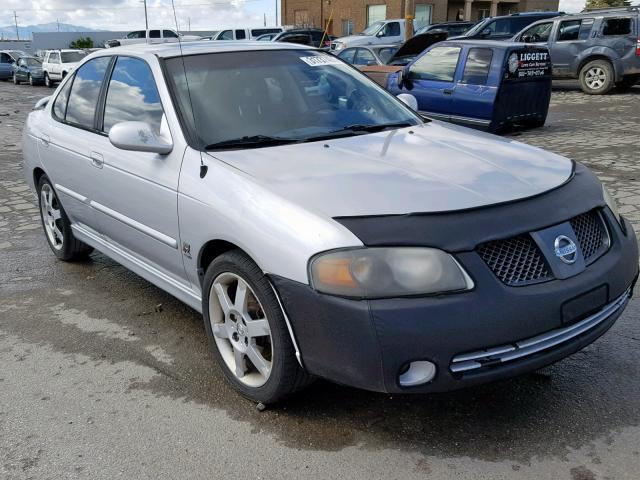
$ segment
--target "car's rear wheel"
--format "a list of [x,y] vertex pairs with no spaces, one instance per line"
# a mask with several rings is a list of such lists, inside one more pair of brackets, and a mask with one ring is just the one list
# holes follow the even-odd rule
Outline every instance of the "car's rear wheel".
[[76,239],[72,233],[71,224],[66,214],[51,183],[46,175],[43,175],[38,182],[38,194],[41,219],[46,239],[52,251],[60,260],[71,261],[86,258],[93,250],[93,248]]
[[301,367],[296,358],[294,349],[280,305],[268,280],[258,266],[243,252],[234,250],[217,257],[210,265],[205,274],[203,292],[203,316],[211,350],[227,379],[237,391],[251,400],[267,404],[277,402],[308,384],[311,378]]
[[588,94],[599,95],[608,93],[614,86],[614,73],[612,65],[607,60],[594,60],[589,62],[581,69],[579,78],[582,90]]

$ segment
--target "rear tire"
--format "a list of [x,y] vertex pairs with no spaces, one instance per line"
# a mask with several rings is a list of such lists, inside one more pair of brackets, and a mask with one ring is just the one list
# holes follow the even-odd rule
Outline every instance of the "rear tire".
[[608,93],[614,86],[614,71],[611,63],[605,60],[594,60],[584,65],[580,72],[579,77],[581,87],[584,93],[595,95],[602,95]]
[[93,248],[76,239],[73,234],[70,222],[65,212],[51,183],[46,175],[42,175],[38,183],[38,195],[41,220],[46,239],[52,251],[58,259],[65,261],[72,261],[86,258],[93,250]]
[[[211,351],[228,381],[237,391],[250,400],[267,404],[279,401],[308,385],[313,379],[302,368],[298,362],[281,307],[268,279],[254,262],[240,250],[233,250],[217,257],[208,267],[203,281],[203,312],[205,327]],[[236,295],[240,291],[247,292],[241,296]]]

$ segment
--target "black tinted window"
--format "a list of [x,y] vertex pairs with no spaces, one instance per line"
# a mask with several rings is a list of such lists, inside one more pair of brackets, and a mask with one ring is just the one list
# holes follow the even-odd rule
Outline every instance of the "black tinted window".
[[237,40],[241,40],[246,38],[246,35],[244,30],[237,30],[236,29],[235,34]]
[[231,30],[225,30],[227,31],[223,31],[218,38],[220,40],[233,40],[233,31]]
[[603,26],[603,35],[608,36],[623,35],[627,35],[631,33],[631,18],[611,18],[604,20]]
[[12,59],[8,54],[4,53],[0,53],[0,63],[11,63],[12,61]]
[[178,38],[178,35],[174,32],[170,30],[163,30],[163,37],[166,38]]
[[104,117],[104,131],[108,132],[112,126],[118,123],[128,121],[142,121],[148,123],[159,134],[163,111],[152,73],[148,65],[143,60],[126,57],[119,57],[115,66],[109,85],[106,101]]
[[411,66],[410,71],[411,77],[424,80],[448,81],[449,82],[453,81],[461,49],[458,47],[436,47],[429,51],[421,57]]
[[469,51],[463,74],[462,83],[480,85],[484,85],[486,84],[491,64],[493,52],[491,49],[481,48],[471,48]]
[[385,27],[384,37],[385,36],[399,36],[400,34],[400,24],[397,22],[391,22],[393,23],[388,23]]
[[153,30],[149,31],[149,38],[161,38],[160,31],[161,30]]
[[581,20],[571,20],[569,21],[564,21],[560,23],[557,41],[565,41],[578,40],[581,22]]
[[350,64],[353,64],[354,60],[354,57],[356,49],[345,49],[337,56],[341,59]]
[[55,117],[59,120],[64,120],[66,112],[68,98],[70,89],[74,79],[70,79],[62,88],[55,100],[53,106],[53,113]]
[[95,112],[102,82],[107,68],[110,61],[110,57],[100,57],[88,62],[78,69],[74,77],[65,118],[67,122],[73,123],[86,128],[93,128]]

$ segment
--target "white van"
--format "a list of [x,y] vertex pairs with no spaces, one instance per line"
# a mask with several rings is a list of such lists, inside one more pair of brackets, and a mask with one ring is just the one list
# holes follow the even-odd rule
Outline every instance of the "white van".
[[265,34],[276,33],[280,33],[286,30],[282,27],[256,27],[254,28],[239,28],[222,30],[213,37],[213,40],[251,40]]

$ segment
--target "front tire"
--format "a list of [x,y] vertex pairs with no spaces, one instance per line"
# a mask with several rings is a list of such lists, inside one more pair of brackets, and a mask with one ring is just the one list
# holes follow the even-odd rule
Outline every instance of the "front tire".
[[29,73],[28,78],[28,82],[30,86],[34,86],[33,78]]
[[589,62],[581,69],[579,77],[582,90],[587,94],[598,95],[602,95],[608,93],[614,86],[614,71],[611,63],[605,60],[594,60]]
[[203,312],[205,327],[212,353],[228,381],[239,393],[253,401],[267,404],[279,401],[307,385],[311,378],[298,363],[282,310],[270,283],[259,267],[245,254],[239,250],[233,250],[216,258],[207,269],[203,284]]
[[13,82],[15,85],[19,85],[20,83],[17,78],[16,74],[14,72],[13,77]]
[[51,183],[46,175],[43,175],[38,182],[38,194],[41,220],[47,242],[57,258],[64,261],[72,261],[86,258],[93,250],[93,248],[76,239],[72,233],[71,224],[65,212]]
[[50,78],[48,74],[49,73],[45,73],[44,82],[45,80],[45,86],[49,88],[53,88],[54,87],[54,83]]

